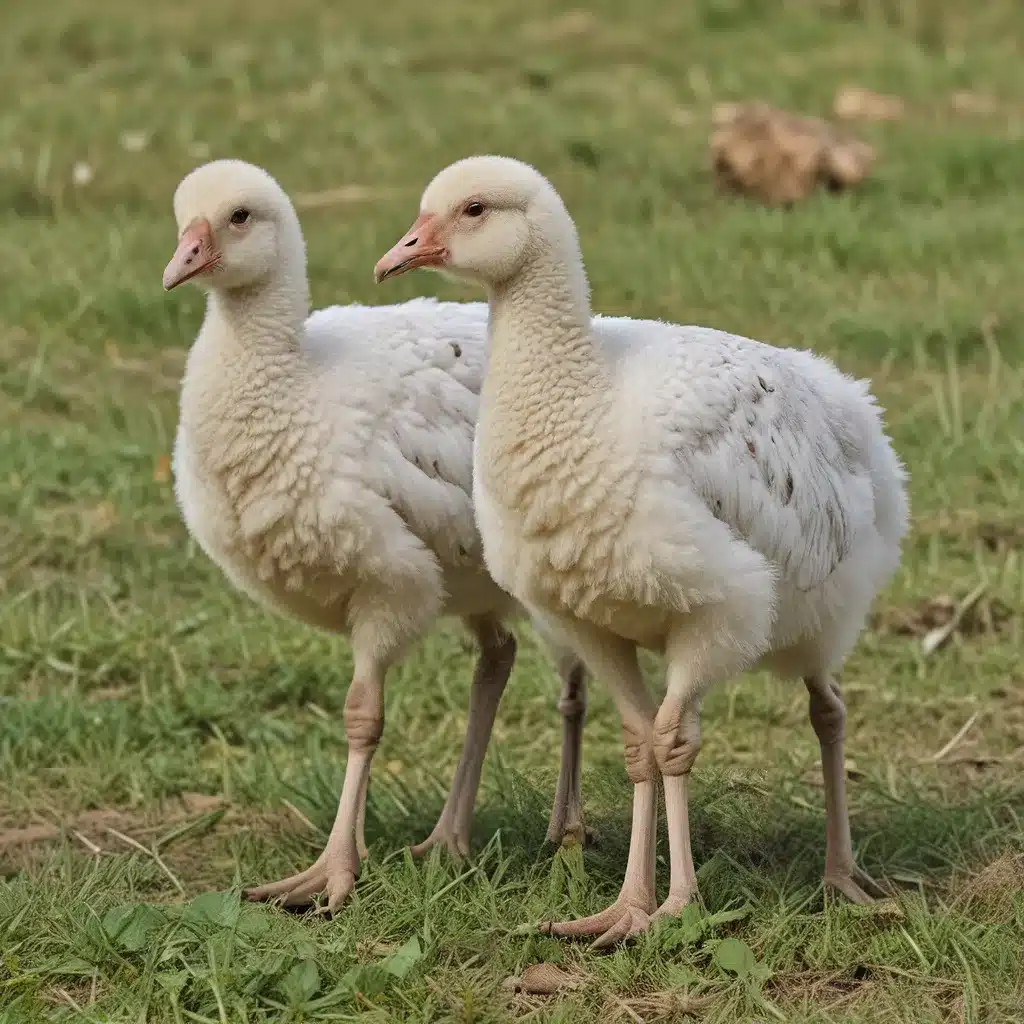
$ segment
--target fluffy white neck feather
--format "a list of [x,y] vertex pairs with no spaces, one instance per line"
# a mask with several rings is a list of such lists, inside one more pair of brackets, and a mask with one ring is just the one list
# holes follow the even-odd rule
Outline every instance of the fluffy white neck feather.
[[592,335],[589,287],[574,226],[564,210],[546,211],[534,220],[534,238],[518,274],[490,289],[490,326],[491,342],[490,373],[485,388],[489,399],[501,403],[504,388],[498,386],[509,373],[538,383],[531,397],[543,406],[556,397],[599,387],[606,374]]
[[[617,450],[610,412],[613,399],[610,368],[592,332],[588,285],[573,224],[564,212],[565,225],[553,215],[541,219],[537,240],[517,276],[491,289],[490,352],[477,431],[487,489],[512,507],[531,509],[527,517],[537,529],[554,529],[566,514],[566,502],[551,500],[553,493],[564,491],[567,463],[579,469],[586,460]],[[618,472],[589,479],[586,487],[603,492],[618,482]]]
[[215,327],[215,334],[225,342],[243,349],[251,355],[270,356],[276,353],[296,354],[310,305],[304,241],[297,223],[283,225],[279,237],[278,262],[269,275],[251,285],[232,289],[214,289],[209,293],[206,326]]
[[297,221],[293,232],[280,232],[278,258],[271,273],[248,287],[211,289],[204,322],[189,357],[181,398],[181,421],[198,462],[214,472],[236,464],[263,471],[269,467],[271,457],[283,458],[280,437],[289,437],[289,445],[297,444],[312,413],[309,404],[312,375],[302,351],[304,324],[310,308],[303,239]]

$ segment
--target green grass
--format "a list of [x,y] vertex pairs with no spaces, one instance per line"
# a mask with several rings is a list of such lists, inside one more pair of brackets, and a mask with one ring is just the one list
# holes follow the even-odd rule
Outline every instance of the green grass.
[[[698,1013],[704,1021],[987,1022],[1018,1020],[1022,1003],[1024,650],[1024,369],[1023,12],[1016,0],[808,2],[601,0],[572,18],[537,0],[348,3],[215,0],[159,5],[19,0],[0,13],[0,916],[0,1020],[183,1021],[653,1021]],[[525,642],[489,754],[471,864],[411,863],[402,846],[426,834],[440,808],[464,723],[472,650],[455,631],[437,630],[391,678],[367,821],[372,854],[353,903],[332,922],[237,903],[237,889],[307,865],[330,824],[345,759],[341,711],[351,662],[347,645],[263,613],[233,591],[185,535],[166,474],[184,354],[203,314],[197,291],[162,294],[159,277],[173,247],[172,188],[206,156],[239,156],[265,165],[296,197],[358,184],[363,198],[303,209],[315,303],[397,301],[423,291],[471,297],[427,275],[374,289],[372,264],[411,222],[423,184],[450,160],[482,150],[530,160],[554,180],[578,220],[597,310],[705,323],[833,355],[844,369],[871,376],[911,478],[914,524],[903,565],[846,669],[854,840],[864,867],[900,888],[899,914],[822,904],[823,811],[803,688],[758,677],[723,685],[707,699],[693,813],[694,845],[706,910],[608,956],[536,935],[536,920],[598,909],[615,894],[625,862],[629,800],[614,709],[596,686],[585,741],[585,803],[599,846],[556,854],[542,843],[556,766],[559,725],[551,673],[534,643]],[[856,195],[816,197],[787,214],[718,195],[709,176],[706,145],[714,102],[755,97],[826,115],[836,89],[848,82],[904,96],[904,121],[857,127],[882,153],[875,175]],[[925,658],[916,632],[938,595],[960,599],[982,581],[989,587],[977,611],[945,647]],[[557,961],[583,985],[558,997],[513,995],[500,983],[537,961]],[[958,116],[949,100],[960,89],[996,97],[994,114]],[[938,763],[932,759],[969,721],[970,729]],[[74,185],[75,164],[91,167],[91,182]]]

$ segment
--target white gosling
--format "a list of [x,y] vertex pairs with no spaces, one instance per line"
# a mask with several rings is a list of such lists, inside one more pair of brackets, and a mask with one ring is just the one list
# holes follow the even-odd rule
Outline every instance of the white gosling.
[[[421,301],[386,307],[331,307],[310,315],[304,239],[295,210],[282,188],[262,169],[239,161],[216,161],[193,170],[180,184],[173,200],[180,241],[162,279],[167,290],[191,279],[209,294],[205,320],[188,357],[174,457],[177,496],[188,528],[203,549],[239,589],[278,612],[351,638],[355,669],[344,709],[349,757],[337,814],[325,851],[307,872],[248,891],[248,897],[304,906],[324,891],[334,912],[353,888],[365,850],[364,819],[370,763],[383,728],[385,673],[441,614],[462,617],[479,644],[465,744],[444,810],[432,834],[414,853],[442,843],[455,854],[466,854],[473,807],[497,706],[513,665],[516,643],[502,621],[522,610],[487,576],[471,504],[472,442],[486,349],[486,305]],[[564,716],[562,765],[549,833],[556,843],[571,834],[583,840],[579,766],[586,697],[583,667],[567,649],[555,651],[564,684],[560,706]]]
[[[491,348],[475,442],[474,498],[487,564],[497,582],[548,621],[612,689],[622,718],[628,774],[635,786],[631,845],[622,892],[611,908],[589,918],[546,926],[557,935],[596,935],[603,946],[645,929],[655,912],[655,841],[658,776],[662,779],[670,845],[670,892],[657,914],[676,914],[697,891],[688,824],[688,775],[700,748],[699,708],[702,695],[716,682],[756,666],[803,679],[822,756],[827,824],[825,883],[859,904],[883,893],[854,862],[845,789],[843,745],[845,706],[834,674],[857,638],[874,597],[896,570],[908,519],[904,471],[884,431],[881,414],[866,384],[844,375],[823,358],[700,327],[634,320],[627,331],[591,321],[589,291],[574,223],[552,185],[532,167],[508,158],[475,156],[439,172],[422,196],[419,220],[375,268],[378,281],[420,265],[483,284],[489,293]],[[652,701],[637,665],[638,646],[666,655],[667,693],[659,708]]]

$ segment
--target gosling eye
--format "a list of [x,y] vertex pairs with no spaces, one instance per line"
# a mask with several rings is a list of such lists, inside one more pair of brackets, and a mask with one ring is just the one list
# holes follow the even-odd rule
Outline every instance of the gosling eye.
[[483,204],[477,201],[475,201],[470,203],[466,206],[464,211],[467,216],[474,218],[481,216],[485,209]]
[[239,227],[247,225],[251,219],[251,214],[249,210],[245,208],[236,208],[231,214],[230,219],[230,223],[235,226]]

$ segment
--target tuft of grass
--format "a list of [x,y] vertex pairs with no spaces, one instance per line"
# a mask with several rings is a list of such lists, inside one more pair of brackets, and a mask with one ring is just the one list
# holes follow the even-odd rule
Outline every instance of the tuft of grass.
[[[1019,1017],[1024,725],[1024,539],[1018,521],[1024,498],[1024,321],[1018,277],[1024,243],[1019,4],[861,0],[765,5],[736,0],[552,8],[539,0],[343,5],[226,0],[159,5],[9,4],[0,19],[0,698],[0,1021],[390,1021],[609,1020],[999,1022]],[[237,156],[264,164],[301,203],[315,303],[379,301],[369,269],[407,225],[425,181],[450,160],[484,150],[531,160],[554,179],[578,221],[598,310],[712,325],[832,355],[846,371],[871,377],[911,479],[914,526],[902,567],[845,670],[853,829],[861,863],[900,892],[892,908],[866,911],[822,901],[823,816],[816,747],[802,689],[759,676],[733,681],[708,696],[691,826],[704,904],[628,948],[603,956],[539,935],[537,921],[596,910],[614,896],[624,868],[629,816],[617,721],[608,696],[596,686],[585,741],[587,814],[600,842],[582,852],[543,847],[559,733],[551,668],[528,636],[489,753],[471,863],[412,862],[402,847],[426,834],[440,809],[464,724],[472,651],[459,633],[441,627],[392,675],[366,824],[372,852],[353,903],[333,922],[238,903],[240,887],[298,869],[316,856],[332,820],[344,762],[343,701],[352,659],[345,643],[265,614],[234,592],[185,535],[167,471],[183,357],[203,314],[198,292],[163,295],[159,278],[174,239],[170,197],[182,174],[210,157]],[[875,176],[854,195],[817,197],[786,213],[716,194],[705,152],[714,103],[755,98],[826,116],[838,88],[851,83],[905,98],[905,118],[856,128],[882,153]],[[925,657],[920,636],[982,582],[986,593],[945,646]],[[501,982],[545,961],[578,983],[551,997],[514,991]],[[438,278],[395,282],[385,302],[420,293],[472,297]],[[965,91],[994,99],[976,116],[958,112],[950,98]]]

